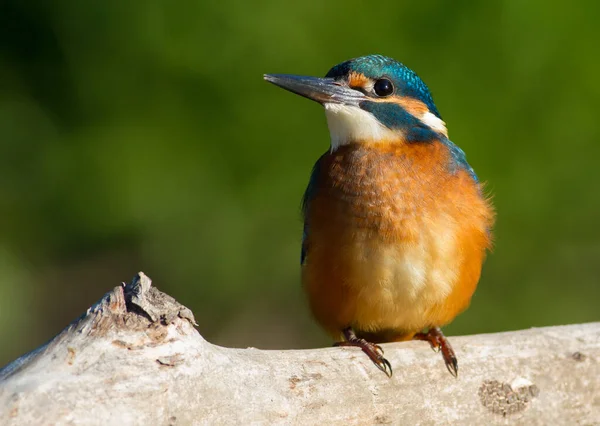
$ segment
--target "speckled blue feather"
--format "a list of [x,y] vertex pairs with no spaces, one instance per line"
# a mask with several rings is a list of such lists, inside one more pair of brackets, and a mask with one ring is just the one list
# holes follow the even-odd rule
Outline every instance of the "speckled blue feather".
[[[479,182],[478,178],[474,170],[467,161],[465,152],[459,147],[451,141],[444,137],[445,138],[440,138],[440,142],[447,146],[449,150],[453,160],[451,167],[452,172],[460,168],[466,170],[475,181],[475,182]],[[453,165],[456,169],[452,170]]]

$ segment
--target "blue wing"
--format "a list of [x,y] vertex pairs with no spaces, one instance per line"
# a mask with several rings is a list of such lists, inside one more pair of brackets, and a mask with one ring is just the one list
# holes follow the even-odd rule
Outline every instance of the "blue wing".
[[320,172],[320,163],[322,159],[328,153],[322,155],[313,167],[307,188],[302,199],[302,211],[304,222],[301,253],[301,265],[304,264],[309,247],[308,246],[308,237],[310,229],[308,219],[308,210],[312,199],[315,195],[318,188],[318,179]]
[[456,166],[462,168],[468,172],[475,182],[479,182],[478,178],[473,168],[469,164],[466,159],[466,155],[463,150],[447,138],[440,138],[440,140],[443,144],[447,146],[453,159]]

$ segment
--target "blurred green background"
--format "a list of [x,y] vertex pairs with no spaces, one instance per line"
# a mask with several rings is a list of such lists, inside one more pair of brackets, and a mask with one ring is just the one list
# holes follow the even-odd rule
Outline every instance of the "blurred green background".
[[451,334],[476,333],[599,320],[600,278],[600,201],[598,157],[600,153],[600,58],[598,54],[600,4],[535,1],[325,2],[312,0],[296,4],[271,0],[248,2],[182,0],[116,1],[58,1],[4,0],[0,3],[0,366],[46,341],[113,287],[143,269],[157,286],[193,310],[205,338],[222,345],[273,348],[302,348],[332,344],[311,320],[299,283],[300,202],[313,162],[329,147],[325,117],[319,106],[263,82],[263,72],[324,75],[331,66],[349,58],[377,52],[393,57],[414,69],[428,84],[451,133],[493,195],[498,212],[495,250],[489,257],[471,308],[446,329]]

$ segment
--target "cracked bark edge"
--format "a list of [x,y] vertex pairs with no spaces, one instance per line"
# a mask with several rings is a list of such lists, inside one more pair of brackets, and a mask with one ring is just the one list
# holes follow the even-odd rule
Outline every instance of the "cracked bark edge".
[[56,336],[41,346],[22,356],[0,369],[0,383],[20,371],[24,366],[34,363],[54,348],[61,345],[71,335],[75,333],[84,334],[94,337],[101,337],[112,331],[121,329],[130,331],[147,329],[152,323],[159,323],[165,325],[174,324],[176,317],[184,320],[197,327],[192,311],[178,302],[172,297],[152,286],[152,281],[144,272],[140,272],[133,277],[130,283],[115,287],[87,310],[84,314],[77,318]]

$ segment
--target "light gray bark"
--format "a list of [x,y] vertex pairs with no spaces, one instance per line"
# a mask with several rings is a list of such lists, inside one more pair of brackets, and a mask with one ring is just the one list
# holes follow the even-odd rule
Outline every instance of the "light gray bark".
[[600,424],[600,323],[541,328],[504,333],[451,338],[459,360],[459,376],[456,380],[447,371],[439,354],[434,354],[424,341],[382,345],[394,369],[394,376],[389,380],[358,348],[336,348],[272,351],[224,348],[207,343],[195,329],[192,312],[152,286],[149,279],[141,272],[131,284],[115,288],[49,343],[22,357],[0,370],[0,425],[97,424],[185,425],[190,424],[495,424]]

